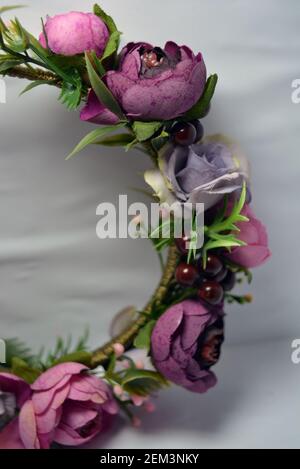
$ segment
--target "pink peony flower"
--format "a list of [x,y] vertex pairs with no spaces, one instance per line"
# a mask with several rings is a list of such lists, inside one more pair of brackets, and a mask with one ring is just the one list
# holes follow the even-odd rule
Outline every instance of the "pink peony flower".
[[[100,56],[102,55],[109,38],[109,32],[107,27],[103,21],[97,16],[91,13],[73,12],[59,15],[52,17],[48,17],[45,26],[49,48],[56,54],[71,56],[93,50]],[[42,33],[39,39],[42,46],[46,48],[47,46],[45,35]]]
[[[0,447],[16,447],[28,449],[48,449],[53,442],[69,446],[77,446],[88,442],[99,433],[104,430],[110,415],[118,413],[118,407],[112,395],[112,391],[106,383],[100,379],[87,374],[88,367],[77,363],[65,363],[51,368],[41,375],[30,388],[23,381],[13,377],[12,380],[17,380],[18,385],[27,392],[22,394],[19,403],[20,412],[18,417],[0,433]],[[8,389],[6,375],[0,375],[0,389]]]
[[240,231],[236,237],[248,244],[247,246],[237,247],[232,249],[231,253],[225,255],[231,260],[231,261],[246,268],[252,268],[260,266],[271,257],[271,252],[268,246],[268,237],[266,229],[259,219],[257,219],[249,205],[245,205],[244,209],[243,209],[241,214],[249,218],[249,222],[242,222],[237,224]]

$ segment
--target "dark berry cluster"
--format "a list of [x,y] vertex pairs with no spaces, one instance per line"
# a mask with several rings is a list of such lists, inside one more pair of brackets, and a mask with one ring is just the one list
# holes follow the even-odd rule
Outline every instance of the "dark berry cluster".
[[204,133],[204,128],[199,120],[194,120],[190,122],[179,122],[175,123],[171,130],[172,140],[177,144],[183,146],[189,146],[200,141],[203,137]]
[[227,268],[221,256],[214,254],[209,254],[207,257],[206,268],[203,267],[203,261],[201,257],[199,258],[193,263],[188,264],[185,258],[187,254],[186,247],[187,238],[176,239],[177,246],[183,257],[176,269],[175,276],[176,280],[181,286],[197,288],[197,294],[199,299],[211,305],[218,305],[223,301],[225,292],[231,291],[234,287],[236,282],[236,274]]

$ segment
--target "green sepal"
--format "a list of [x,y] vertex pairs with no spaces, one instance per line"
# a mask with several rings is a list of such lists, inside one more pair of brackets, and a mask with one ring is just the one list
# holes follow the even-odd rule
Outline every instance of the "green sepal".
[[15,9],[26,8],[26,5],[13,5],[9,6],[6,6],[0,7],[0,15],[4,13]]
[[110,33],[111,34],[112,34],[117,31],[118,31],[117,27],[112,17],[105,13],[105,11],[97,4],[95,4],[93,8],[93,11],[95,15],[102,19],[107,26]]
[[151,320],[141,329],[140,330],[134,341],[134,346],[139,349],[145,349],[149,352],[151,345],[151,336],[156,322],[155,320]]
[[111,35],[109,39],[100,62],[104,62],[107,59],[114,55],[117,51],[119,47],[121,34],[119,31],[114,31]]
[[73,69],[73,83],[68,81],[64,81],[62,87],[61,92],[59,96],[59,101],[66,105],[67,109],[74,110],[79,106],[81,102],[82,88],[82,82],[79,73],[76,69]]
[[199,119],[203,118],[206,114],[213,96],[215,91],[218,79],[218,75],[214,74],[209,77],[206,83],[203,93],[198,101],[183,117],[186,120],[190,120]]
[[42,373],[42,371],[35,368],[33,368],[25,361],[20,358],[15,357],[12,359],[12,363],[11,370],[13,374],[21,378],[29,384],[32,384]]
[[143,142],[150,139],[153,135],[161,129],[163,125],[163,123],[158,121],[148,122],[137,121],[133,123],[133,130],[136,136],[136,137],[139,142]]

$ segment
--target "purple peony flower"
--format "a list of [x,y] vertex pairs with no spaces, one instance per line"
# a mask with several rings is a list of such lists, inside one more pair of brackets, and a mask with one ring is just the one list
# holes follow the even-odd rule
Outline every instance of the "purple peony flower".
[[[121,51],[119,67],[117,71],[109,71],[105,77],[106,84],[112,92],[129,118],[145,121],[154,120],[167,120],[175,118],[183,114],[197,102],[203,92],[206,81],[206,68],[201,53],[195,56],[193,52],[186,46],[180,47],[172,42],[167,42],[164,49],[145,43],[130,43]],[[95,104],[95,96],[92,92],[81,114],[81,119],[98,123],[107,124],[107,111],[101,103]],[[117,116],[111,115],[109,123],[118,121]]]
[[[48,17],[45,25],[45,29],[47,36],[49,48],[56,54],[71,56],[93,50],[100,56],[102,55],[109,38],[109,32],[107,27],[103,21],[97,16],[91,13],[73,12],[59,15],[52,17]],[[46,48],[47,44],[44,33],[42,33],[39,39],[42,46]]]
[[202,143],[185,147],[180,145],[168,144],[161,151],[159,161],[160,170],[154,170],[145,173],[145,180],[155,191],[157,195],[163,194],[164,198],[161,202],[178,201],[182,203],[205,203],[205,210],[214,206],[226,195],[241,191],[244,181],[249,181],[249,166],[245,157],[232,142],[219,135],[205,138]]
[[152,358],[157,369],[169,380],[194,392],[203,393],[215,385],[217,381],[215,376],[209,369],[219,360],[221,348],[224,338],[224,331],[223,312],[220,308],[208,309],[198,301],[186,300],[168,309],[158,320],[153,331],[151,341]]

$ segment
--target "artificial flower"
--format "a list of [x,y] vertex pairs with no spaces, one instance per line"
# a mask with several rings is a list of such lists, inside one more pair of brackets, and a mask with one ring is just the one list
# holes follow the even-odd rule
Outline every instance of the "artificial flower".
[[[108,71],[104,79],[108,87],[120,104],[125,114],[131,119],[144,121],[173,119],[183,114],[191,108],[202,95],[206,81],[206,69],[201,52],[196,55],[186,46],[179,46],[173,42],[167,42],[164,49],[145,43],[130,43],[121,51],[118,71]],[[82,110],[81,119],[102,124],[118,122],[118,117],[106,109],[104,105],[97,100],[95,94],[91,91],[87,104]]]
[[160,169],[145,172],[145,181],[150,184],[163,203],[173,199],[183,203],[203,203],[206,210],[216,205],[227,194],[234,194],[240,192],[245,181],[249,184],[250,174],[249,165],[246,158],[236,145],[221,135],[216,135],[205,138],[201,143],[185,147],[180,145],[168,144],[161,150],[159,160]]
[[53,17],[48,16],[45,25],[46,39],[44,31],[41,35],[39,39],[42,46],[46,48],[48,46],[53,53],[67,56],[71,56],[94,50],[98,56],[102,56],[109,37],[109,32],[105,23],[96,14],[71,11],[69,13],[57,15]]
[[215,375],[210,369],[219,359],[221,348],[224,338],[224,326],[223,319],[224,313],[220,307],[208,308],[198,301],[186,300],[169,308],[158,320],[152,333],[151,344],[152,357],[156,368],[169,380],[194,392],[203,393],[215,385],[217,381]]
[[245,242],[247,246],[235,247],[233,248],[230,253],[226,253],[227,258],[233,262],[245,268],[252,268],[260,266],[268,260],[271,256],[271,252],[268,245],[268,235],[265,227],[259,219],[257,218],[248,204],[246,204],[241,213],[250,220],[246,223],[238,223],[237,226],[240,231],[236,234],[237,238]]

